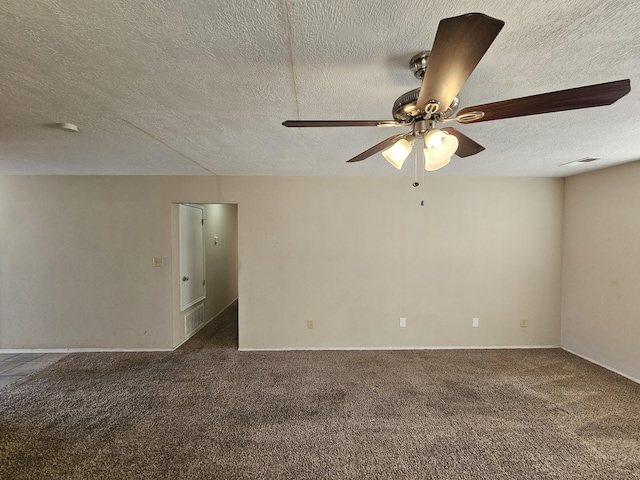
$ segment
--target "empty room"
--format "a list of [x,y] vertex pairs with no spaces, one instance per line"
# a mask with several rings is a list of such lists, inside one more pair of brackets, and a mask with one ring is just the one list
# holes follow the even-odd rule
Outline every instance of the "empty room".
[[110,2],[61,0],[27,2],[10,0],[0,4],[0,446],[0,478],[375,479],[640,479],[640,140],[638,119],[640,68],[640,3],[629,1],[523,1],[311,0]]

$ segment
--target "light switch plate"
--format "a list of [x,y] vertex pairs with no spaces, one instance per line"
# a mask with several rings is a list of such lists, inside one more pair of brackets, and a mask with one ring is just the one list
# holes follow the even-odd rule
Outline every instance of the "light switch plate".
[[164,265],[164,257],[153,257],[153,267],[163,267]]

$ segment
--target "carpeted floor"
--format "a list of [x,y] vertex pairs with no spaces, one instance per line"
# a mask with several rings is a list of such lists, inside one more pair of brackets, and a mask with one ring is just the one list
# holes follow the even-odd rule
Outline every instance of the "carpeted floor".
[[236,306],[178,350],[170,353],[121,353],[73,354],[22,382],[0,390],[0,479],[91,478],[126,479],[508,479],[640,479],[640,386],[559,349],[532,350],[236,352]]

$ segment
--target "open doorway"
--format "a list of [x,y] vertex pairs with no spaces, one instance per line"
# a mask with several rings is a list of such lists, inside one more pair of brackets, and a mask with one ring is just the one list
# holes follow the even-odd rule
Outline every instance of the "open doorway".
[[[229,331],[236,331],[234,342],[237,349],[238,254],[238,209],[236,204],[190,204],[174,204],[173,266],[174,278],[172,283],[174,291],[173,298],[174,347],[178,347],[206,326],[209,336],[218,323],[229,335]],[[205,294],[194,303],[185,305],[181,294],[187,277],[191,280],[185,260],[195,256],[203,259],[202,268],[204,279],[198,281],[203,284]],[[183,222],[185,216],[198,209],[203,213],[200,232],[193,226],[193,222]],[[188,255],[198,242],[184,240],[195,237],[201,237],[204,254],[197,252],[193,255]],[[197,231],[190,234],[181,231],[185,223]],[[231,330],[228,324],[231,318],[235,324]]]

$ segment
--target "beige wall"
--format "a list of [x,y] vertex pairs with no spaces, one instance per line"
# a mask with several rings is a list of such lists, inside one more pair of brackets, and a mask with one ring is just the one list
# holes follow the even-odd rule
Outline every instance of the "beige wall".
[[[239,203],[239,246],[240,348],[245,349],[291,348],[348,348],[558,345],[560,341],[561,259],[563,179],[434,177],[427,179],[426,188],[412,189],[409,178],[334,178],[224,177],[220,179],[220,201]],[[407,317],[407,328],[398,328],[400,317]],[[472,328],[472,317],[480,317],[480,328]],[[528,318],[528,328],[520,328],[520,318]],[[315,329],[307,329],[307,320],[315,321]]]
[[[0,349],[92,348],[141,349],[172,348],[172,229],[171,210],[173,202],[217,202],[217,177],[44,177],[0,177]],[[166,257],[165,267],[154,268],[151,263],[154,256]]]
[[562,346],[569,350],[640,381],[640,240],[640,162],[629,164],[568,178],[566,182],[563,275]]
[[[557,179],[430,177],[426,189],[413,189],[408,178],[150,177],[0,177],[0,349],[41,348],[173,348],[185,333],[173,300],[176,292],[173,209],[175,203],[238,203],[240,332],[241,348],[342,348],[555,345],[559,343],[560,280],[563,180]],[[165,256],[165,267],[152,268],[152,257]],[[398,317],[407,317],[407,328],[398,328]],[[480,317],[480,328],[471,328],[471,317]],[[521,317],[529,320],[528,329],[518,327]],[[306,329],[307,320],[315,321],[315,329]]]

